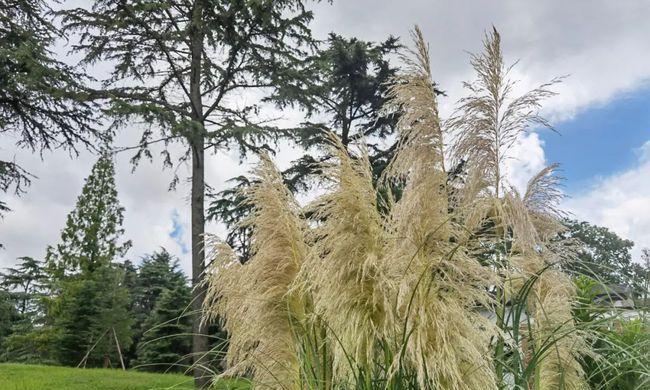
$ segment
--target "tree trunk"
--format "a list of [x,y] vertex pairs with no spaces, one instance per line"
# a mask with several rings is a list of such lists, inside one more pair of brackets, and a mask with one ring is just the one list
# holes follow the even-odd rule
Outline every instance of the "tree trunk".
[[192,321],[193,326],[192,347],[193,362],[194,366],[193,371],[196,387],[200,389],[205,387],[209,382],[209,373],[203,366],[207,360],[204,356],[208,350],[207,326],[201,320],[202,305],[205,297],[205,290],[201,283],[205,266],[204,241],[205,224],[204,207],[204,157],[203,138],[201,135],[199,144],[195,139],[195,144],[191,146],[192,150],[192,178],[191,201],[191,229],[192,251],[192,282],[193,286],[192,309],[193,314]]
[[202,321],[202,306],[205,296],[205,290],[201,283],[205,266],[204,240],[205,224],[204,204],[205,184],[204,146],[205,136],[201,87],[201,71],[203,40],[203,20],[204,4],[203,0],[195,0],[192,12],[192,18],[190,26],[191,57],[190,84],[190,95],[192,106],[192,111],[191,115],[194,125],[189,135],[189,140],[192,156],[191,216],[192,266],[192,283],[193,287],[192,312],[192,343],[193,371],[195,386],[199,389],[207,388],[210,381],[209,372],[205,367],[207,360],[205,356],[208,351],[207,327]]

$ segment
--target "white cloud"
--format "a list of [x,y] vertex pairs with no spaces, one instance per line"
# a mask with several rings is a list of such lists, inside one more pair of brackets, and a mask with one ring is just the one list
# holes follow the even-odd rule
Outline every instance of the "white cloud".
[[525,192],[528,181],[546,166],[546,161],[543,146],[543,142],[537,133],[529,133],[520,138],[513,147],[510,153],[510,157],[505,163],[505,169],[509,183],[517,189],[522,194]]
[[370,40],[383,40],[389,34],[401,36],[403,44],[411,44],[408,31],[415,23],[421,27],[430,46],[431,60],[434,77],[448,93],[449,97],[441,100],[442,113],[449,112],[454,102],[463,94],[460,82],[471,77],[467,52],[480,52],[483,33],[494,25],[502,33],[502,44],[507,62],[520,61],[516,75],[521,81],[521,88],[530,88],[560,75],[570,75],[557,91],[561,93],[546,105],[548,113],[555,119],[566,119],[593,103],[604,103],[619,93],[639,86],[650,78],[650,53],[647,49],[647,38],[650,34],[650,23],[646,23],[650,10],[650,2],[643,0],[615,1],[606,0],[586,1],[568,1],[564,0],[536,1],[507,0],[503,1],[481,0],[444,1],[419,0],[397,1],[356,0],[335,2],[335,6],[328,6],[325,1],[316,8],[315,30],[322,35],[330,30]]
[[630,169],[610,176],[597,179],[595,185],[565,202],[566,208],[575,214],[577,218],[586,220],[599,225],[608,227],[624,238],[634,240],[633,259],[639,260],[642,247],[650,247],[650,139],[638,149],[638,164]]

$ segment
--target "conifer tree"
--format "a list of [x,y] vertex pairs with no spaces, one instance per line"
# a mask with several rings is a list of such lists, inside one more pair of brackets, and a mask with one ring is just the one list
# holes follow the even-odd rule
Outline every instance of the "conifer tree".
[[108,265],[117,258],[124,255],[131,245],[130,241],[121,242],[120,239],[125,230],[122,228],[124,208],[120,205],[115,184],[115,170],[111,156],[104,151],[93,167],[90,175],[86,180],[81,194],[78,198],[75,209],[67,216],[66,224],[61,234],[61,242],[55,246],[50,246],[47,251],[46,261],[56,276],[61,277],[66,273],[86,272],[91,273],[100,267]]
[[[87,102],[82,83],[86,77],[56,59],[50,49],[57,38],[61,38],[62,34],[51,21],[51,11],[47,2],[43,0],[5,0],[0,7],[0,135],[15,138],[17,146],[33,151],[41,151],[45,149],[65,148],[75,153],[78,143],[92,148],[92,141],[101,134],[96,130],[92,104]],[[15,161],[0,161],[0,192],[14,191],[20,194],[33,177]],[[0,215],[9,209],[8,205],[0,199]]]
[[[2,287],[0,287],[0,351],[4,350],[4,340],[12,333],[12,326],[18,317],[18,313],[15,307],[14,301],[9,292]],[[2,353],[0,353],[0,361],[2,361]]]
[[169,371],[184,372],[191,363],[191,358],[190,354],[191,340],[189,336],[191,331],[191,323],[187,313],[187,308],[190,304],[191,296],[191,289],[185,284],[178,284],[162,291],[153,309],[143,324],[144,333],[138,344],[137,351],[137,359],[133,365],[148,371]]
[[[150,318],[155,315],[156,306],[163,293],[169,290],[188,288],[188,294],[192,293],[187,286],[187,279],[179,267],[179,260],[170,253],[164,248],[143,258],[130,288],[132,301],[133,331],[133,346],[128,352],[128,360],[136,359],[137,348],[144,336],[158,323]],[[168,310],[181,312],[186,311],[183,320],[186,324],[188,320],[190,299],[176,307],[165,307],[164,310]],[[190,346],[190,337],[188,330],[183,336]],[[153,359],[147,362],[154,363]],[[144,364],[140,362],[134,364]]]
[[[313,76],[308,95],[301,103],[307,114],[309,120],[303,124],[304,130],[296,133],[292,139],[306,151],[283,174],[287,185],[293,192],[310,190],[324,163],[332,159],[330,152],[331,142],[330,133],[334,133],[346,148],[353,142],[363,142],[368,149],[375,179],[380,175],[395,150],[395,146],[388,139],[395,131],[396,115],[384,115],[381,111],[387,98],[386,93],[389,80],[396,74],[397,69],[390,64],[390,57],[396,55],[400,47],[397,38],[389,37],[383,42],[368,42],[353,38],[347,38],[331,33],[321,50],[309,59],[309,68]],[[226,240],[238,252],[241,261],[247,261],[250,255],[250,229],[240,226],[239,222],[249,214],[251,207],[246,205],[240,190],[253,184],[247,176],[231,178],[232,187],[211,196],[212,200],[208,209],[208,218],[224,222],[230,230]]]
[[[81,362],[90,350],[84,366],[94,367],[110,365],[114,367],[120,367],[120,355],[131,346],[132,320],[129,310],[129,298],[128,291],[123,284],[123,270],[110,263],[98,268],[91,272],[69,276],[58,283],[58,296],[53,300],[50,314],[51,324],[55,332],[55,357],[60,364],[75,366]],[[115,338],[119,343],[118,350]]]
[[[90,7],[63,11],[66,29],[78,31],[81,37],[76,49],[84,54],[84,64],[107,60],[114,66],[102,89],[94,94],[109,101],[109,112],[120,126],[144,118],[145,125],[134,162],[143,157],[151,158],[149,147],[152,143],[164,144],[181,143],[187,152],[180,159],[191,162],[191,197],[192,276],[193,290],[194,333],[193,351],[198,360],[208,348],[206,328],[201,325],[200,314],[204,291],[200,286],[204,269],[205,195],[205,151],[236,147],[243,153],[250,150],[268,149],[267,141],[280,134],[259,115],[259,101],[239,98],[244,94],[274,101],[284,106],[301,97],[308,73],[301,71],[306,48],[313,44],[308,24],[313,14],[305,8],[305,0],[246,1],[190,0],[175,1],[112,0],[95,0]],[[204,387],[208,377],[197,363],[195,372],[196,384]],[[172,156],[165,151],[164,164],[172,165]]]
[[134,284],[133,297],[136,315],[147,315],[152,312],[160,296],[165,290],[174,288],[187,283],[185,276],[179,267],[179,260],[163,248],[161,250],[153,253],[142,258],[142,261],[138,269]]
[[48,267],[53,279],[53,291],[48,307],[48,322],[55,334],[56,358],[60,364],[77,365],[92,348],[92,353],[88,355],[87,365],[105,365],[109,360],[113,366],[119,362],[117,342],[122,350],[127,350],[131,343],[131,317],[128,311],[130,304],[128,291],[125,285],[123,267],[115,263],[129,248],[130,242],[121,240],[124,231],[122,227],[124,208],[120,205],[115,184],[113,159],[107,152],[103,152],[87,178],[74,210],[68,215],[60,243],[48,249],[47,257]]
[[8,268],[4,274],[0,274],[0,285],[10,292],[18,312],[24,316],[30,316],[34,315],[38,308],[38,301],[46,290],[46,275],[41,262],[30,257],[20,257],[20,262],[16,267]]

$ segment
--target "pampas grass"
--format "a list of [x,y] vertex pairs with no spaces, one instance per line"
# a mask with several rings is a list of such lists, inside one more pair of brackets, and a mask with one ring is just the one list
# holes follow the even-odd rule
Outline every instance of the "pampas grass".
[[303,267],[297,288],[312,296],[314,313],[326,323],[335,340],[332,344],[334,371],[349,380],[352,376],[349,359],[361,366],[371,365],[376,355],[376,342],[384,326],[386,311],[386,292],[382,291],[388,278],[384,258],[384,234],[381,217],[378,210],[371,168],[366,149],[361,149],[359,155],[352,157],[337,137],[330,135],[332,154],[338,162],[323,166],[324,176],[333,182],[332,191],[318,199],[313,210],[313,219],[321,222],[313,231],[313,245],[311,254]]
[[[244,223],[252,229],[252,260],[242,265],[228,246],[215,240],[207,280],[206,320],[220,320],[230,335],[227,375],[251,375],[255,387],[279,389],[504,389],[508,377],[519,388],[550,389],[583,389],[585,384],[578,356],[586,350],[583,333],[576,329],[571,312],[574,292],[570,279],[561,271],[560,262],[572,256],[557,250],[571,247],[553,241],[561,229],[558,203],[562,195],[554,164],[532,178],[523,196],[509,185],[502,169],[513,145],[532,126],[549,125],[537,112],[556,79],[518,97],[512,97],[513,85],[501,54],[500,37],[496,29],[485,37],[483,53],[471,56],[477,80],[466,84],[469,93],[449,120],[440,120],[428,51],[420,29],[413,30],[414,48],[403,57],[406,66],[389,87],[385,113],[398,116],[399,147],[376,188],[366,149],[347,148],[334,136],[330,136],[332,160],[322,167],[322,180],[329,184],[328,191],[302,211],[268,156],[262,156],[254,173],[257,183],[244,195],[255,210]],[[397,187],[402,191],[399,199],[376,195]],[[496,310],[496,325],[480,313]],[[378,204],[379,199],[389,199],[388,204]]]
[[251,374],[260,385],[271,388],[294,388],[299,376],[297,353],[291,321],[295,317],[299,319],[304,316],[304,301],[299,295],[288,292],[309,251],[304,236],[306,224],[300,217],[300,210],[290,192],[285,188],[281,176],[268,156],[262,155],[258,166],[254,172],[257,182],[247,190],[246,198],[254,207],[250,217],[242,223],[252,228],[252,258],[245,264],[239,264],[233,250],[223,243],[216,243],[206,278],[208,286],[205,304],[207,320],[221,320],[224,328],[230,336],[227,360],[230,367],[226,375]]
[[398,126],[400,141],[396,156],[389,166],[387,176],[401,178],[405,183],[402,197],[394,206],[387,222],[389,237],[386,250],[392,274],[397,275],[388,332],[398,332],[391,336],[400,342],[399,364],[414,367],[422,388],[469,389],[496,388],[488,352],[489,339],[493,334],[493,327],[474,309],[479,305],[488,306],[487,286],[495,282],[491,271],[467,254],[465,230],[456,219],[457,210],[450,210],[447,176],[444,166],[444,134],[441,127],[426,46],[420,30],[416,28],[414,35],[416,49],[408,63],[407,74],[398,76],[390,90],[391,103],[401,111]]

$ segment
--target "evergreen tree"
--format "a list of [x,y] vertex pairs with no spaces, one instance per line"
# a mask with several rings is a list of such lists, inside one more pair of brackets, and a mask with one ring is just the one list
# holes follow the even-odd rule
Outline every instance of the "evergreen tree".
[[[112,366],[119,366],[119,354],[131,347],[132,321],[131,314],[128,309],[130,301],[127,289],[123,285],[124,275],[121,269],[113,265],[105,265],[93,271],[70,276],[59,282],[59,296],[55,299],[50,315],[52,319],[52,326],[56,332],[55,348],[57,361],[65,365],[77,365],[91,348],[93,348],[87,359],[87,366],[103,366],[110,360]],[[120,350],[116,345],[116,337]]]
[[143,257],[142,262],[138,269],[133,291],[134,309],[137,317],[145,316],[152,312],[160,295],[167,289],[172,289],[179,285],[185,285],[187,281],[185,276],[179,267],[179,260],[167,251],[163,247],[161,250],[149,255]]
[[43,325],[44,315],[43,299],[47,293],[47,282],[42,263],[30,257],[22,257],[20,263],[14,268],[8,268],[6,272],[0,275],[0,288],[4,297],[1,305],[8,304],[12,305],[11,310],[6,313],[11,320],[9,324],[8,332],[0,332],[7,336],[4,343],[0,342],[5,359],[27,362],[38,362],[42,361],[35,351],[43,350],[43,346],[35,346],[43,336],[39,333],[38,328]]
[[8,268],[6,273],[0,275],[1,278],[0,283],[13,297],[18,313],[26,317],[34,316],[39,308],[39,302],[46,290],[46,275],[42,263],[30,257],[20,257],[20,263],[14,268]]
[[191,363],[190,355],[191,339],[189,335],[191,331],[191,323],[187,313],[187,308],[190,304],[191,296],[190,288],[184,284],[176,284],[162,291],[153,309],[144,322],[142,327],[145,331],[137,347],[137,359],[134,365],[139,366],[144,370],[157,371],[175,371],[184,372]]
[[[287,186],[293,191],[306,191],[311,188],[313,179],[321,170],[322,164],[332,157],[327,153],[330,145],[329,134],[334,132],[346,148],[351,142],[363,142],[368,149],[375,178],[379,177],[395,150],[395,143],[385,142],[395,131],[396,115],[385,115],[381,111],[387,98],[386,94],[388,83],[398,70],[389,63],[390,57],[397,54],[399,47],[398,38],[390,37],[382,42],[376,43],[330,34],[325,47],[309,59],[309,69],[314,78],[309,88],[309,96],[301,102],[311,120],[317,118],[322,121],[309,121],[303,124],[305,129],[295,134],[294,141],[305,149],[305,154],[292,163],[291,167],[283,173]],[[249,214],[251,207],[245,204],[241,191],[252,184],[248,177],[241,176],[231,179],[233,187],[209,196],[213,199],[208,208],[208,218],[224,222],[229,229],[226,241],[239,252],[241,262],[245,262],[250,257],[250,228],[239,226],[239,222]]]
[[121,242],[124,209],[120,206],[115,186],[113,161],[105,151],[93,167],[79,197],[75,208],[68,216],[58,245],[48,248],[47,259],[48,267],[53,279],[53,295],[48,303],[48,322],[56,337],[56,358],[62,364],[77,365],[89,350],[94,349],[88,357],[88,365],[106,364],[108,359],[115,365],[119,360],[116,337],[122,349],[128,349],[131,343],[131,317],[129,312],[130,302],[125,282],[124,266],[114,264],[118,257],[124,255],[131,242]]
[[[136,118],[146,123],[134,162],[151,155],[149,144],[181,142],[187,149],[181,160],[191,160],[191,210],[192,268],[194,327],[193,353],[198,358],[207,350],[208,342],[199,315],[205,292],[200,286],[204,269],[205,191],[205,151],[236,147],[242,152],[267,148],[266,141],[279,134],[258,116],[259,103],[250,104],[238,98],[243,93],[252,93],[285,105],[302,95],[306,73],[301,71],[305,48],[312,44],[311,33],[308,26],[313,14],[304,8],[304,0],[244,1],[196,0],[150,2],[143,0],[95,0],[90,7],[73,9],[62,12],[67,30],[80,31],[81,39],[76,49],[85,54],[84,63],[108,60],[114,67],[102,90],[95,93],[97,98],[106,98],[110,104],[108,112],[114,116],[118,125],[126,125]],[[202,386],[207,383],[207,376],[197,364],[195,372],[197,385]],[[166,151],[165,164],[172,165],[172,157]]]
[[[181,286],[186,287],[187,279],[179,267],[179,261],[164,248],[144,257],[130,288],[132,299],[133,333],[133,339],[134,343],[128,353],[128,361],[136,358],[136,349],[142,338],[143,334],[150,330],[149,326],[144,324],[151,322],[150,318],[153,314],[159,299],[165,291],[175,289]],[[175,309],[189,311],[187,307],[189,300],[183,306]],[[191,337],[186,334],[186,338]]]
[[[76,152],[75,146],[79,143],[92,148],[92,142],[99,133],[94,129],[93,106],[87,103],[82,83],[85,77],[54,58],[49,49],[62,34],[51,22],[49,3],[42,0],[5,0],[0,7],[0,133],[15,137],[18,146],[34,151],[64,147]],[[31,176],[14,161],[0,161],[0,192],[6,192],[12,189],[20,194],[30,182]],[[9,209],[7,204],[0,199],[0,215]]]
[[75,209],[67,216],[66,224],[61,235],[61,242],[55,246],[48,248],[46,258],[48,265],[56,277],[63,277],[65,272],[71,273],[82,272],[90,273],[103,266],[107,266],[118,257],[123,256],[131,245],[130,241],[120,242],[120,238],[124,231],[122,227],[124,209],[119,203],[114,177],[115,173],[113,161],[107,152],[103,152],[99,159],[93,167],[90,175],[86,180],[81,194],[78,198]]
[[5,348],[5,339],[11,334],[13,325],[18,318],[18,313],[15,307],[15,303],[10,293],[1,287],[0,288],[0,361],[7,359],[2,352]]
[[400,47],[397,37],[390,37],[383,42],[376,43],[363,41],[356,38],[345,38],[333,33],[328,38],[326,48],[311,59],[311,68],[316,80],[310,91],[309,99],[304,106],[311,118],[317,117],[326,119],[316,122],[310,121],[305,124],[309,130],[298,133],[297,141],[306,151],[305,155],[293,163],[291,168],[284,172],[287,184],[293,190],[309,190],[311,177],[320,172],[320,163],[327,161],[331,157],[325,152],[330,144],[328,133],[334,133],[346,148],[353,142],[363,142],[368,149],[375,174],[380,174],[396,147],[392,144],[383,145],[388,137],[395,132],[396,117],[381,112],[387,100],[387,90],[390,80],[395,76],[397,69],[391,66],[389,60],[391,56],[395,56]]

